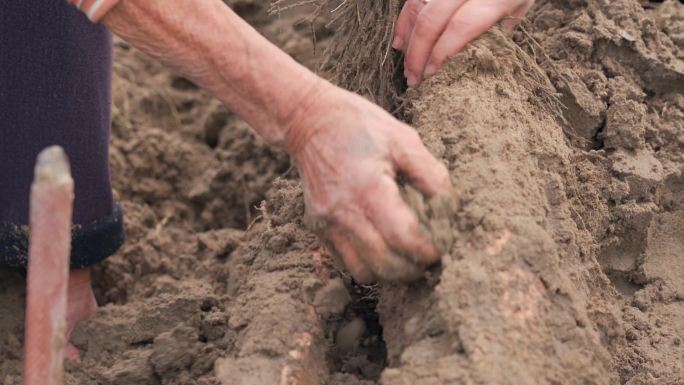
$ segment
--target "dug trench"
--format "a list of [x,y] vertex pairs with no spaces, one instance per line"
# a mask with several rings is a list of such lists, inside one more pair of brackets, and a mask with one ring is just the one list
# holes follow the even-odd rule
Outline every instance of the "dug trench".
[[[383,32],[365,40],[338,34],[330,51],[341,66],[326,71],[364,71],[383,81],[367,82],[361,91],[349,76],[335,76],[345,86],[364,92],[414,126],[432,152],[448,166],[460,206],[446,224],[419,197],[408,193],[426,225],[447,230],[449,245],[440,265],[427,271],[425,278],[411,285],[356,286],[304,225],[301,189],[287,157],[256,139],[246,125],[187,81],[166,71],[119,41],[115,74],[115,114],[111,154],[114,184],[127,215],[127,246],[97,269],[96,282],[101,311],[75,331],[73,342],[83,351],[83,362],[68,364],[66,384],[374,384],[683,384],[684,181],[683,6],[675,1],[641,4],[634,0],[566,2],[539,0],[513,39],[496,30],[480,39],[448,63],[445,70],[404,95],[400,109],[395,108],[400,56],[384,57],[390,40]],[[315,67],[310,32],[317,31],[318,53],[332,41],[325,17],[312,25],[294,23],[308,9],[289,17],[267,17],[265,1],[229,1],[263,33],[301,61]],[[3,385],[20,384],[23,279],[18,272],[0,270],[0,375]],[[368,17],[339,21],[362,31],[392,25],[400,2],[385,0],[371,3],[349,1],[335,12]],[[380,46],[382,67],[367,62],[378,57],[339,56],[347,43],[362,53]]]

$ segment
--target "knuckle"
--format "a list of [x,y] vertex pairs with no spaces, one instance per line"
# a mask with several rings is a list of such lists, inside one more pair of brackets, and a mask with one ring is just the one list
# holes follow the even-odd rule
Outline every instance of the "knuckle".
[[411,13],[416,15],[416,16],[425,8],[425,4],[423,0],[409,0],[407,1],[406,2],[406,6]]
[[324,220],[329,223],[335,222],[335,219],[343,215],[348,208],[348,199],[345,199],[345,194],[333,194],[329,191],[322,191],[315,195],[310,193],[310,189],[305,186],[304,193],[305,215],[308,217],[316,218],[320,220]]
[[433,13],[426,10],[426,11],[421,12],[416,21],[414,32],[416,36],[421,39],[435,39],[439,33],[437,17]]
[[453,33],[457,31],[462,30],[474,24],[473,21],[466,20],[461,16],[457,14],[450,19],[447,25],[447,29],[448,33]]
[[416,0],[407,4],[407,14],[410,20],[416,20],[420,13],[421,4],[420,1]]

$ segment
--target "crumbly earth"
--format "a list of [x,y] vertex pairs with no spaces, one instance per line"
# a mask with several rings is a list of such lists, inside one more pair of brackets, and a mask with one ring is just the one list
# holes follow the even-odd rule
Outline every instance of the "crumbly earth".
[[[292,383],[303,350],[312,356],[296,379],[305,384],[608,384],[684,384],[684,140],[684,5],[673,0],[657,3],[587,0],[568,1],[540,0],[512,40],[499,31],[489,33],[447,64],[445,70],[408,94],[402,116],[416,128],[430,150],[450,167],[458,207],[421,196],[408,187],[404,194],[445,252],[441,265],[431,268],[422,280],[410,285],[355,286],[304,225],[301,190],[286,153],[270,148],[252,134],[248,126],[185,79],[176,76],[120,41],[116,43],[114,120],[111,156],[115,189],[126,211],[128,242],[121,251],[97,268],[95,278],[100,311],[76,330],[72,341],[83,351],[83,362],[67,364],[66,384],[247,384]],[[24,283],[22,273],[0,268],[0,385],[21,384]],[[318,61],[310,38],[312,27],[294,15],[268,16],[266,0],[229,0],[230,5],[270,39],[313,69]],[[313,23],[319,53],[332,35],[320,20]]]
[[515,37],[516,45],[498,31],[488,34],[450,62],[444,71],[410,94],[407,115],[433,153],[447,162],[462,206],[451,225],[456,242],[444,258],[438,275],[414,286],[385,286],[380,290],[379,309],[390,362],[382,377],[383,384],[684,384],[684,301],[683,225],[684,69],[680,31],[684,5],[671,1],[645,9],[637,1],[539,2]]

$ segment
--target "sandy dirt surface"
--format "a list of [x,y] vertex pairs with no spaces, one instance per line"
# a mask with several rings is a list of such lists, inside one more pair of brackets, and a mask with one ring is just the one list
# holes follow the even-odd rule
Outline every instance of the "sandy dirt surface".
[[383,374],[383,383],[464,384],[679,384],[684,382],[684,350],[682,340],[684,261],[682,189],[684,121],[684,74],[681,39],[667,36],[681,26],[684,5],[674,2],[643,6],[635,1],[542,2],[538,3],[512,44],[508,38],[496,31],[485,36],[448,64],[448,69],[409,93],[408,117],[430,148],[448,164],[462,205],[452,226],[456,241],[445,259],[438,279],[409,287],[382,287],[379,307],[390,367]]
[[[67,364],[66,384],[429,384],[583,384],[676,385],[684,381],[684,4],[670,0],[660,3],[540,0],[513,39],[496,30],[481,38],[418,89],[409,91],[402,117],[416,127],[429,149],[449,166],[459,205],[456,213],[407,189],[406,197],[448,252],[419,282],[409,285],[355,286],[304,225],[301,186],[286,154],[266,146],[247,125],[187,80],[174,75],[124,43],[116,42],[113,136],[111,158],[115,190],[126,212],[127,244],[95,270],[96,291],[101,310],[76,330],[72,342],[82,350],[83,362]],[[296,23],[308,10],[268,17],[266,0],[232,0],[228,3],[267,37],[313,69],[333,34],[322,23]],[[0,385],[20,385],[23,326],[24,277],[19,271],[0,270]],[[316,51],[310,36],[316,31]]]

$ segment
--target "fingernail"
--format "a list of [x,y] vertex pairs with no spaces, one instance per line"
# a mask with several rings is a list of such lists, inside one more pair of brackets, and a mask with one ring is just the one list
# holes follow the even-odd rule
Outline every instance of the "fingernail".
[[417,77],[413,73],[409,71],[406,75],[407,81],[408,86],[411,87],[415,86],[417,83]]
[[431,76],[437,73],[439,69],[439,68],[436,64],[432,63],[428,63],[427,67],[426,65],[425,74],[427,76]]
[[400,49],[403,45],[403,41],[401,37],[397,36],[393,41],[392,46],[395,49]]

